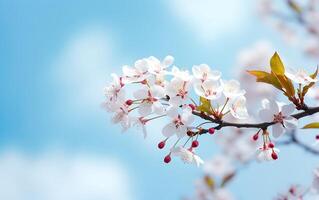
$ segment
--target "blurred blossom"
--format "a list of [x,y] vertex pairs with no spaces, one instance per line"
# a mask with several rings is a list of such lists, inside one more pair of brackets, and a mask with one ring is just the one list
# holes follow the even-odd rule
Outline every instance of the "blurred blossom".
[[254,44],[250,47],[244,49],[239,52],[237,58],[235,65],[237,70],[238,78],[242,86],[246,91],[247,105],[251,105],[247,107],[249,115],[257,116],[257,111],[255,108],[260,106],[261,100],[265,98],[276,98],[278,91],[271,86],[267,84],[261,83],[256,84],[256,81],[254,77],[247,73],[247,70],[255,69],[260,70],[264,70],[268,69],[269,63],[269,58],[273,55],[274,49],[270,43],[266,41],[259,41]]

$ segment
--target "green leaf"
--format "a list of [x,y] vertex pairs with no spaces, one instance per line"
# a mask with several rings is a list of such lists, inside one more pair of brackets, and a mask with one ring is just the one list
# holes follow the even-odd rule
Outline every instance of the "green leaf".
[[[308,85],[304,86],[302,92],[302,96],[304,97],[310,88],[315,85],[315,82],[311,82],[313,83],[309,83]],[[310,75],[311,78],[315,79],[317,77],[318,71],[318,66],[316,70],[313,74]]]
[[276,51],[275,53],[272,57],[270,61],[270,63],[271,71],[277,75],[284,75],[285,71],[285,68],[282,62],[280,57]]
[[215,183],[214,179],[207,175],[207,176],[204,177],[204,180],[206,184],[208,187],[209,188],[212,190],[216,189],[215,188]]
[[303,13],[302,12],[302,9],[295,1],[291,0],[287,2],[289,3],[288,4],[291,9],[292,7],[292,10],[299,14]]
[[283,88],[284,88],[286,95],[286,96],[291,97],[295,95],[295,89],[293,84],[291,80],[284,75],[279,75],[275,74],[276,77],[282,87]]
[[254,70],[249,70],[248,73],[256,77],[256,81],[266,83],[272,85],[278,89],[282,91],[282,87],[280,83],[277,79],[275,75],[269,73],[264,71]]
[[314,122],[309,124],[308,124],[303,127],[302,129],[312,129],[310,128],[318,129],[319,127],[319,122]]
[[210,115],[211,111],[211,104],[210,100],[207,99],[203,97],[200,97],[200,105],[196,107],[198,108],[195,108],[199,111],[209,113]]

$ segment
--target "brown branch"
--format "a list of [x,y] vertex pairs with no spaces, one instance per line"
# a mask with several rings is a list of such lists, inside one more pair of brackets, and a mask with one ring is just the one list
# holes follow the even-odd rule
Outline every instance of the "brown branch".
[[319,155],[319,149],[316,149],[304,143],[298,139],[295,131],[293,131],[293,132],[289,134],[289,140],[276,143],[276,145],[288,145],[293,144],[301,148],[307,152],[308,152],[315,155]]
[[[193,110],[193,114],[203,119],[207,120],[216,124],[219,124],[215,127],[213,127],[217,130],[219,130],[224,127],[228,127],[247,128],[252,128],[261,129],[265,130],[266,129],[270,126],[275,124],[275,122],[271,122],[253,123],[237,123],[229,122],[218,119],[216,119],[202,112],[194,111]],[[319,112],[319,107],[310,107],[305,110],[299,113],[292,115],[291,116],[297,119],[312,115]],[[208,132],[208,129],[202,129],[200,133],[200,134],[204,134]]]

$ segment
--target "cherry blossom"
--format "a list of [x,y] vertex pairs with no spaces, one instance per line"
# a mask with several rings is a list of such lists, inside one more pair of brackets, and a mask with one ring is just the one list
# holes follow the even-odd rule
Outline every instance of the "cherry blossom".
[[243,96],[239,96],[239,97],[231,101],[230,111],[233,116],[234,117],[238,119],[247,119],[249,115],[246,107],[246,98]]
[[288,130],[294,129],[296,128],[298,124],[298,120],[291,116],[290,116],[295,110],[295,106],[292,104],[284,105],[280,107],[276,101],[270,100],[268,102],[264,104],[264,108],[260,111],[259,115],[262,120],[268,122],[275,122],[275,123],[272,127],[272,135],[276,138],[280,137],[284,132],[286,128]]
[[160,86],[156,85],[150,87],[146,86],[142,86],[141,89],[137,90],[134,94],[134,97],[139,100],[143,100],[139,106],[138,110],[141,116],[146,116],[154,112],[156,114],[162,115],[164,112],[164,107],[160,101],[159,102],[160,99],[165,97],[165,93],[164,89]]
[[123,88],[123,84],[121,78],[119,78],[115,73],[111,74],[111,75],[113,79],[109,86],[105,87],[104,91],[106,99],[106,100],[105,104],[107,109],[111,111],[111,110],[118,109],[119,105],[118,107],[119,103],[121,105],[125,100],[125,91]]
[[192,70],[194,77],[202,82],[203,82],[207,80],[212,80],[216,81],[220,79],[221,77],[221,72],[216,70],[211,70],[211,68],[206,64],[202,64],[200,65],[194,65],[192,69]]
[[224,177],[231,174],[235,171],[234,167],[231,162],[231,161],[228,157],[221,155],[216,155],[210,160],[205,162],[205,164],[203,168],[205,173],[210,175],[214,177],[216,176],[219,177]]
[[174,57],[170,56],[166,56],[161,63],[156,57],[152,56],[151,56],[147,58],[147,63],[149,67],[149,72],[156,75],[160,75],[166,72],[166,69],[173,64],[174,60]]
[[301,187],[303,186],[297,185],[292,185],[288,190],[287,192],[280,194],[274,199],[277,200],[302,200],[305,193],[305,188]]
[[288,72],[288,69],[285,73],[286,76],[290,79],[298,84],[300,84],[305,85],[313,82],[317,82],[317,79],[314,79],[310,77],[304,69],[299,69],[296,71],[295,71],[291,69]]
[[173,156],[177,156],[180,157],[183,162],[189,164],[194,164],[198,167],[203,164],[204,164],[204,161],[197,155],[191,150],[190,149],[186,149],[183,147],[175,147],[171,149],[171,152]]
[[185,82],[187,82],[191,81],[192,77],[189,73],[189,71],[187,70],[181,70],[175,66],[173,66],[172,71],[169,73],[174,76],[174,79],[179,79]]
[[228,81],[223,81],[223,93],[225,96],[225,97],[230,99],[241,96],[245,94],[245,90],[240,89],[240,83],[238,81],[234,80],[230,80]]
[[262,147],[258,148],[256,153],[257,159],[257,160],[261,162],[263,161],[267,161],[276,160],[278,157],[278,153],[280,152],[279,149],[275,148],[271,148],[265,145]]
[[144,80],[148,77],[149,73],[149,68],[148,64],[147,59],[144,58],[136,61],[133,67],[127,66],[128,65],[123,66],[123,73],[125,82],[130,83],[135,82],[139,82]]
[[170,97],[169,102],[171,105],[175,106],[179,106],[183,104],[184,104],[184,102],[188,100],[189,90],[190,86],[190,82],[177,78],[173,78],[170,83],[167,85],[166,90],[167,95]]
[[181,110],[176,107],[173,107],[173,106],[168,109],[167,114],[170,118],[171,116],[171,122],[165,126],[164,127],[162,131],[162,134],[166,137],[170,137],[176,134],[178,138],[180,138],[186,135],[188,127],[193,123],[194,119],[193,115],[192,114],[192,110],[190,107],[186,106]]
[[198,83],[194,85],[194,89],[197,95],[201,96],[207,99],[213,100],[218,98],[221,96],[223,89],[223,88],[220,82],[218,81],[212,80],[208,80],[204,82],[199,84],[200,83]]
[[129,116],[129,114],[128,110],[124,105],[114,112],[114,115],[112,119],[112,122],[116,124],[119,123],[122,127],[122,132],[123,132],[130,128],[132,124],[132,117]]

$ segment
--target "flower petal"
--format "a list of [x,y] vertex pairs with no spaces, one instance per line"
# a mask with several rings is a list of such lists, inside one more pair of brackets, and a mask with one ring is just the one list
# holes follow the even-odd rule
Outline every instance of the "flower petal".
[[162,130],[162,134],[166,137],[170,137],[174,135],[176,132],[176,128],[174,123],[170,123],[165,126],[164,127]]
[[283,105],[281,109],[281,111],[284,116],[288,116],[292,114],[293,113],[295,109],[295,105],[293,104],[286,104],[288,105]]
[[272,128],[272,134],[274,138],[277,138],[281,136],[284,132],[285,131],[283,126],[281,125],[283,124],[277,123],[273,125]]
[[289,116],[290,117],[286,117],[283,122],[285,127],[288,129],[296,129],[298,126],[298,120],[296,118]]

